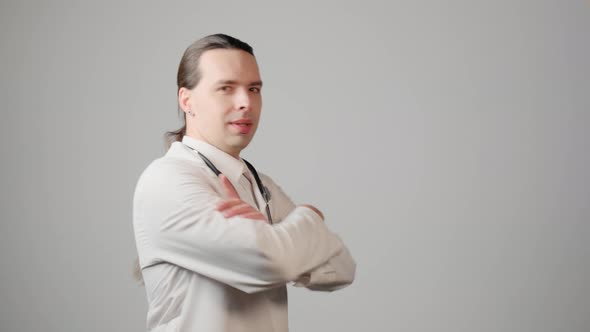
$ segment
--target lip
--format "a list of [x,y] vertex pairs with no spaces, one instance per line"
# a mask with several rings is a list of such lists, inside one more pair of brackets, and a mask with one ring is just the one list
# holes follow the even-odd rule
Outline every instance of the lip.
[[248,134],[252,129],[252,121],[244,119],[243,120],[239,120],[231,122],[229,122],[229,126],[239,133],[242,134]]
[[239,124],[252,125],[252,121],[247,119],[242,119],[238,120],[230,122],[230,124]]

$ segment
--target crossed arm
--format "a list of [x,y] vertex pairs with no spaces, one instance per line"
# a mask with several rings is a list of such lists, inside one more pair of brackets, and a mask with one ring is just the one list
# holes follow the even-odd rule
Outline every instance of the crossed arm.
[[[140,258],[140,266],[144,268],[163,262],[176,265],[224,283],[246,292],[252,293],[279,286],[299,279],[307,288],[333,290],[351,282],[354,275],[354,265],[347,264],[348,270],[339,268],[338,256],[347,257],[348,252],[339,237],[326,227],[320,215],[308,206],[298,206],[288,213],[279,224],[270,225],[253,215],[253,211],[233,210],[235,215],[226,217],[216,208],[224,200],[204,178],[195,177],[191,169],[183,170],[172,179],[166,175],[173,171],[179,173],[179,169],[163,163],[143,175],[138,183],[134,199],[134,225]],[[346,276],[346,282],[338,281],[338,275]],[[354,264],[351,258],[343,260]]]
[[[353,282],[355,276],[356,264],[347,248],[343,246],[341,251],[318,267],[304,273],[297,278],[294,285],[298,287],[305,287],[312,290],[325,291],[333,291],[347,286]],[[220,180],[226,194],[227,199],[219,203],[216,208],[224,217],[229,218],[239,216],[264,222],[268,222],[267,218],[257,210],[245,202],[240,199],[239,195],[229,180],[224,175],[220,175]],[[296,207],[291,199],[278,188],[277,188],[284,201],[288,203],[288,210],[291,211]],[[305,204],[300,206],[308,207],[318,214],[323,222],[324,218],[323,214],[315,206]]]

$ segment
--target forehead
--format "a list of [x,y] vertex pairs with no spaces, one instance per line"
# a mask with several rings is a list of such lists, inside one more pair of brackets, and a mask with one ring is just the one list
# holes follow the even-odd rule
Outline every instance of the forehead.
[[215,49],[204,52],[201,56],[199,64],[199,69],[201,73],[201,80],[210,83],[214,83],[220,80],[233,80],[239,82],[247,83],[260,80],[260,76],[258,66],[255,57],[245,51],[230,49]]

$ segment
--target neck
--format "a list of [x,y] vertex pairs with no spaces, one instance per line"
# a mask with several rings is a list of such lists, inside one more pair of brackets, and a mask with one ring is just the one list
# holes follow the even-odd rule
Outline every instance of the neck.
[[239,151],[235,152],[231,151],[228,151],[222,147],[215,144],[203,136],[198,134],[198,132],[194,131],[187,131],[186,136],[192,137],[193,138],[207,143],[211,145],[228,154],[238,160],[240,160]]

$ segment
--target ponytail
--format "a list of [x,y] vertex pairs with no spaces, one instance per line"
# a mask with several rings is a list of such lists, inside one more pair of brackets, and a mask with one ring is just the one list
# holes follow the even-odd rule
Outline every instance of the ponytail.
[[186,134],[186,123],[185,125],[179,129],[174,131],[172,131],[166,132],[164,136],[165,137],[166,149],[168,149],[172,143],[178,141],[182,141],[183,136]]

